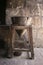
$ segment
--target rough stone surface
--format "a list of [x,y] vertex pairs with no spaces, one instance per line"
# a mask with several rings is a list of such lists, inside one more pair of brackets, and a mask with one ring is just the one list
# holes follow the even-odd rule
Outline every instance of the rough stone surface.
[[33,60],[29,59],[25,59],[26,57],[26,53],[22,52],[24,53],[19,57],[14,57],[10,59],[4,58],[0,58],[0,65],[43,65],[43,48],[35,48],[34,51],[34,59]]
[[[34,45],[35,47],[43,47],[43,1],[42,0],[26,0],[26,2],[24,0],[19,0],[19,1],[18,0],[13,0],[14,1],[10,0],[7,2],[7,11],[6,11],[6,18],[7,19],[6,21],[8,25],[10,23],[10,24],[13,24],[11,23],[12,21],[11,21],[11,18],[12,16],[29,16],[30,17],[30,16],[33,16],[32,18],[33,20],[32,20],[32,28],[33,28],[33,42],[34,42]],[[36,15],[36,16],[33,16],[33,15]],[[25,4],[25,7],[24,7]],[[18,3],[20,3],[18,4]],[[15,2],[16,2],[16,3]],[[18,3],[17,2],[18,2]],[[15,4],[14,4],[15,3]],[[37,3],[37,4],[36,4]],[[16,4],[17,4],[17,5]],[[39,16],[38,16],[39,15]]]

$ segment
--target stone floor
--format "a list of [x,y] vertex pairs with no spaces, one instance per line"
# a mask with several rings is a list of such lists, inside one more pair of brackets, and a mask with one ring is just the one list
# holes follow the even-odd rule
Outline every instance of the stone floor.
[[4,58],[0,58],[0,65],[43,65],[43,48],[35,48],[34,51],[34,55],[35,53],[34,58],[33,60],[28,59],[24,59],[26,58],[26,53],[23,52],[21,56],[19,57],[14,57],[10,59]]

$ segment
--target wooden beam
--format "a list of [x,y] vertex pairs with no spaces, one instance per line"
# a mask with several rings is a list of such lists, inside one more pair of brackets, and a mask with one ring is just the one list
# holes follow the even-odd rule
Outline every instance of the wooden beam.
[[26,41],[20,40],[15,40],[15,42],[22,43],[28,43]]
[[32,31],[32,26],[30,26],[28,30],[29,34],[29,40],[30,46],[31,56],[32,60],[34,57],[34,53],[33,46],[33,42]]
[[26,49],[22,48],[23,49],[19,48],[14,48],[13,52],[17,51],[21,51],[28,52],[30,51],[30,49]]
[[26,29],[30,26],[14,26],[15,29],[20,30]]

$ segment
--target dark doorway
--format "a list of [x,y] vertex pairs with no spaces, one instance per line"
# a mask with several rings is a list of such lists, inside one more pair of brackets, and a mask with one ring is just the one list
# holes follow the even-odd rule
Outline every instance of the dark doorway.
[[0,0],[0,25],[5,25],[5,21],[6,13],[5,14],[6,6],[6,0]]

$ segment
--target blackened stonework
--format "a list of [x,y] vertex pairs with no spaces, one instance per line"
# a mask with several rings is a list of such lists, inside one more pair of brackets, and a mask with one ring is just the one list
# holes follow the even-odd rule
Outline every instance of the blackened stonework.
[[0,0],[0,25],[4,25],[5,23],[5,18],[6,12],[5,14],[6,6],[6,0]]
[[7,43],[2,39],[0,39],[0,57],[7,57],[7,53],[8,47]]

